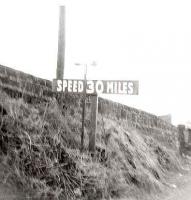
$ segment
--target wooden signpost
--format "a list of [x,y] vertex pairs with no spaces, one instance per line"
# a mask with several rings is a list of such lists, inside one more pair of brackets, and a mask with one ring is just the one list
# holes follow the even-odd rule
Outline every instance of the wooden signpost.
[[54,79],[53,82],[53,89],[54,91],[64,93],[62,92],[73,93],[79,93],[83,94],[83,104],[82,121],[82,125],[81,146],[81,151],[83,151],[84,145],[84,122],[85,118],[86,102],[86,94],[92,95],[91,96],[91,130],[89,134],[89,151],[94,154],[95,150],[96,133],[97,125],[97,121],[98,99],[98,95],[101,94],[119,94],[134,95],[138,95],[139,82],[134,80],[130,80],[126,81],[122,80],[86,80],[86,76],[85,75],[84,80],[80,80],[74,79],[75,80],[67,79]]
[[[98,94],[117,94],[138,95],[138,81],[134,81],[130,80],[131,81],[113,80],[86,80],[87,66],[86,64],[85,67],[84,80],[72,80],[64,79],[64,73],[65,51],[65,6],[60,6],[59,28],[58,41],[57,67],[56,74],[56,79],[53,80],[53,91],[60,92],[63,94],[63,92],[72,93],[79,93],[83,94],[83,100],[82,119],[82,123],[81,146],[81,152],[84,148],[84,127],[85,121],[86,99],[86,94],[91,95],[91,130],[89,134],[89,152],[94,154],[95,150],[96,133],[97,123],[98,99]],[[61,95],[61,109],[63,100],[62,102],[63,95]],[[80,65],[82,64],[77,64]]]
[[98,105],[98,96],[96,95],[92,95],[91,110],[91,124],[89,136],[89,152],[93,153],[95,152],[96,142],[96,135],[97,125],[97,121]]

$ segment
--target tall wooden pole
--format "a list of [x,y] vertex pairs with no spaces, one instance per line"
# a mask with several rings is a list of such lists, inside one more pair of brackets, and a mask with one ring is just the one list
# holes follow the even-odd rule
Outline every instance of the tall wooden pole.
[[63,79],[64,75],[64,71],[65,55],[65,6],[60,6],[59,21],[59,27],[58,42],[58,46],[57,61],[57,65],[56,78],[59,79]]

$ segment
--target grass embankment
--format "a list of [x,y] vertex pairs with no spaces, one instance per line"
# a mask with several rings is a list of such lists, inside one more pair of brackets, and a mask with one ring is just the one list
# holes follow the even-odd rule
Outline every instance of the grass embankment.
[[[105,148],[105,152],[102,151],[98,157],[94,160],[86,152],[82,154],[79,151],[80,139],[81,117],[80,110],[73,107],[69,108],[63,114],[55,100],[49,103],[44,103],[33,105],[25,103],[22,99],[12,99],[1,91],[0,102],[1,107],[0,122],[0,159],[2,170],[2,183],[9,185],[14,184],[28,196],[32,196],[36,199],[87,199],[91,200],[98,199],[104,199],[128,197],[135,196],[135,194],[158,192],[162,190],[166,172],[170,170],[178,170],[179,166],[179,162],[174,151],[166,148],[158,144],[157,141],[134,130],[128,130],[124,127],[120,127],[116,122],[99,115],[98,132],[97,143],[101,146]],[[84,142],[87,146],[87,134]]]

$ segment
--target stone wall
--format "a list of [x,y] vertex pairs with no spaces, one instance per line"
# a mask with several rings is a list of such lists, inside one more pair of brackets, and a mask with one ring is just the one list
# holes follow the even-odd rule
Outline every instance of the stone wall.
[[159,116],[160,118],[168,122],[169,123],[173,122],[172,121],[172,117],[171,114],[169,114],[167,115]]
[[16,70],[0,65],[0,86],[3,90],[7,92],[11,95],[22,96],[28,96],[37,98],[48,99],[52,96],[52,85],[51,81],[46,80],[24,73],[20,71]]
[[[99,113],[114,120],[117,120],[121,123],[125,123],[128,127],[137,129],[146,134],[152,136],[158,140],[168,145],[170,144],[173,148],[178,148],[178,132],[176,127],[161,118],[143,111],[120,104],[105,99],[99,98],[98,109]],[[52,97],[56,97],[59,101],[58,95],[52,91],[52,82],[50,81],[35,77],[31,75],[0,65],[0,88],[5,91],[9,94],[14,97],[21,97],[25,98],[29,103],[37,99],[40,101],[44,100],[49,101]],[[64,107],[70,106],[70,104],[75,104],[79,106],[81,105],[80,100],[82,96],[80,95],[67,94],[63,94]]]
[[178,138],[180,146],[179,145],[179,150],[181,155],[187,155],[191,156],[191,130],[190,128],[186,128],[185,125],[178,125],[179,138],[178,136]]
[[98,111],[103,115],[104,115],[109,118],[114,120],[118,120],[119,122],[127,125],[127,127],[136,129],[147,135],[151,136],[159,141],[160,141],[168,147],[170,144],[170,147],[176,149],[179,147],[178,136],[178,131],[177,127],[174,126],[161,118],[154,115],[134,108],[114,102],[105,99],[99,98]]

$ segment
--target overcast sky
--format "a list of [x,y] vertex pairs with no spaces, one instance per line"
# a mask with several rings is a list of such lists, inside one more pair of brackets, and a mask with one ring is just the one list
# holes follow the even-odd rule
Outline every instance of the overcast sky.
[[83,78],[83,67],[75,66],[74,63],[79,62],[90,64],[93,60],[97,62],[97,67],[89,67],[88,74],[89,79],[139,80],[140,84],[140,94],[137,96],[115,96],[107,95],[106,98],[111,98],[116,101],[159,115],[171,113],[175,124],[184,122],[191,121],[191,95],[190,91],[191,81],[191,22],[191,1],[162,0],[158,1],[154,0],[72,0],[65,1],[47,0],[8,1],[0,1],[0,64],[8,66],[44,78],[51,80],[55,78],[57,54],[58,26],[59,5],[66,5],[66,49],[65,78]]

